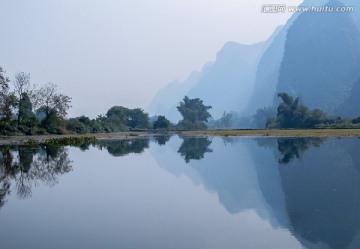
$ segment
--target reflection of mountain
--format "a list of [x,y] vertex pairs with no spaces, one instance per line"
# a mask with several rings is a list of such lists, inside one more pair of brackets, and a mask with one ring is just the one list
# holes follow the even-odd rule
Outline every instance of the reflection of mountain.
[[[279,209],[279,204],[273,201],[273,192],[269,191],[269,180],[262,176],[265,161],[268,167],[277,169],[279,177],[278,183],[281,187],[284,195],[284,205],[282,213],[274,212],[280,221],[286,215],[289,222],[285,227],[291,231],[305,247],[310,248],[349,248],[350,244],[359,244],[360,241],[353,241],[360,239],[357,235],[360,228],[360,186],[360,157],[356,148],[359,148],[360,140],[356,139],[331,139],[324,141],[309,139],[306,143],[304,139],[280,139],[267,144],[270,149],[276,152],[276,160],[265,160],[254,151],[255,164],[259,178],[260,187],[264,196],[272,210]],[[289,151],[296,151],[301,154],[300,159],[288,160],[286,164],[277,164],[278,158],[285,158]]]
[[71,162],[68,158],[68,154],[67,149],[63,147],[45,146],[38,147],[18,146],[13,147],[0,147],[0,207],[4,205],[6,196],[10,193],[10,187],[13,181],[15,182],[18,196],[20,198],[26,198],[31,196],[31,190],[38,182],[42,182],[52,186],[58,182],[58,176],[67,173],[72,170]]
[[[184,162],[179,156],[177,152],[183,145],[177,137],[173,137],[168,143],[172,150],[168,149],[164,152],[159,152],[159,148],[151,145],[150,150],[160,166],[176,176],[185,175],[189,177],[196,184],[200,183],[211,192],[217,193],[219,200],[230,213],[236,213],[248,209],[256,209],[261,216],[266,215],[266,209],[256,179],[256,174],[251,160],[243,143],[235,143],[224,146],[225,141],[219,138],[212,139],[211,148],[213,152],[204,154],[203,160],[193,160],[189,162],[190,166],[184,166]],[[202,143],[192,141],[192,147]],[[252,141],[246,140],[245,144]],[[205,139],[203,138],[191,138],[194,139]]]
[[352,242],[360,228],[360,159],[355,148],[359,148],[360,140],[347,140],[343,139],[329,141],[318,149],[310,150],[303,156],[301,162],[295,161],[279,169],[286,198],[286,206],[293,230],[300,240],[306,240],[315,243],[321,242],[328,245],[332,248],[347,248]]
[[211,146],[214,152],[206,154],[202,160],[189,162],[189,168],[176,152],[182,142],[175,137],[168,142],[173,149],[166,148],[166,153],[159,153],[159,149],[164,147],[151,146],[150,150],[160,166],[176,176],[187,175],[194,183],[203,185],[209,192],[216,193],[221,204],[231,213],[236,213],[251,209],[256,211],[263,219],[267,219],[273,227],[279,227],[289,230],[302,244],[306,248],[356,248],[360,243],[360,176],[360,155],[357,150],[360,146],[360,139],[354,138],[332,139],[304,138],[298,139],[288,138],[230,139],[213,138]]

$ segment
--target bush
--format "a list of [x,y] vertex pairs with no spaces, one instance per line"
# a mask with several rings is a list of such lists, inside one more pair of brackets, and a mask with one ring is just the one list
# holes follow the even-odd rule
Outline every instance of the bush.
[[168,129],[170,127],[171,123],[165,116],[158,116],[158,119],[154,122],[153,127],[155,129]]
[[184,120],[180,121],[177,127],[178,129],[183,130],[203,130],[207,129],[207,125],[204,122],[200,121],[192,122],[188,120]]

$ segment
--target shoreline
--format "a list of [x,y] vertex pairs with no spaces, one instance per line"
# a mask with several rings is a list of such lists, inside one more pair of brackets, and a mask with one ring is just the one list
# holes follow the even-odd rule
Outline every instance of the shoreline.
[[38,144],[43,144],[47,141],[52,139],[73,138],[94,138],[98,140],[122,140],[126,139],[146,137],[153,136],[155,133],[141,132],[118,132],[114,133],[82,134],[76,134],[54,135],[51,134],[47,135],[30,135],[8,136],[0,136],[0,146],[13,145],[26,145],[30,140]]
[[28,136],[24,135],[16,136],[0,136],[0,146],[13,145],[26,145],[30,140],[40,144],[52,139],[71,138],[71,137],[82,138],[94,138],[98,140],[119,140],[149,137],[167,135],[175,135],[175,134],[187,136],[211,136],[234,137],[360,137],[360,129],[308,129],[300,130],[296,129],[280,130],[253,130],[242,129],[238,130],[210,130],[188,131],[174,131],[162,133],[153,132],[124,132],[110,133],[88,134],[78,134],[56,135],[32,135]]

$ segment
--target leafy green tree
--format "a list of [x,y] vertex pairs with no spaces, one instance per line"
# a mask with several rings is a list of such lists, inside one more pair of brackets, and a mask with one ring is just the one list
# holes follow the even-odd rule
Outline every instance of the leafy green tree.
[[294,99],[286,93],[279,93],[278,95],[284,102],[280,103],[277,109],[277,115],[275,119],[268,121],[267,126],[269,128],[315,128],[326,122],[327,118],[325,113],[324,113],[319,109],[310,110],[308,107],[300,103],[300,98],[298,97]]
[[168,129],[170,127],[171,123],[165,116],[160,116],[162,115],[158,116],[156,121],[154,122],[153,127],[155,129]]
[[275,118],[277,113],[276,114],[276,109],[273,107],[265,107],[267,108],[258,109],[253,117],[253,121],[255,126],[260,129],[265,128],[267,124],[267,121],[272,118]]
[[128,116],[128,113],[129,109],[121,106],[113,106],[108,110],[106,114],[106,118],[102,116],[102,122],[106,123],[106,132],[118,131],[122,131],[126,129],[126,124]]
[[28,93],[24,92],[20,101],[19,102],[19,108],[18,113],[19,111],[19,117],[21,117],[20,122],[18,126],[19,131],[20,131],[28,135],[31,135],[35,133],[39,124],[39,121],[34,114],[32,109],[32,103],[28,95]]
[[66,129],[73,132],[78,133],[84,134],[87,133],[95,133],[106,132],[117,131],[111,129],[106,121],[106,117],[105,119],[101,119],[97,118],[92,120],[84,115],[76,118],[71,118],[67,120],[66,125]]
[[222,116],[219,120],[216,121],[215,126],[215,127],[220,128],[228,128],[232,127],[234,118],[234,114],[230,113],[226,113],[225,110]]
[[282,99],[283,103],[280,103],[280,104],[277,109],[277,122],[281,128],[298,128],[299,123],[298,125],[297,121],[300,119],[301,112],[305,111],[303,107],[301,110],[297,110],[299,109],[300,102],[300,98],[298,97],[294,99],[286,93],[279,93],[278,96]]
[[137,109],[132,109],[128,110],[127,115],[128,113],[126,125],[134,129],[147,129],[150,127],[149,116],[148,114],[144,112],[145,111],[139,108],[135,108]]
[[139,108],[133,109],[129,109],[125,107],[119,106],[114,106],[108,110],[107,115],[106,113],[107,120],[110,124],[114,125],[117,129],[121,130],[125,130],[127,126],[128,127],[134,129],[146,129],[150,127],[149,119],[149,115]]
[[321,110],[319,109],[315,109],[313,110],[312,110],[307,114],[306,119],[303,121],[304,125],[303,125],[306,129],[306,127],[310,128],[314,128],[322,124],[326,123],[327,118],[325,113]]
[[207,128],[206,124],[205,124],[211,116],[211,115],[208,111],[213,107],[209,106],[204,105],[202,100],[198,98],[193,99],[189,99],[186,95],[183,100],[177,108],[181,115],[182,115],[183,119],[178,125],[180,129],[203,129]]
[[19,102],[19,116],[21,116],[23,120],[25,120],[34,117],[33,109],[31,101],[27,93],[26,92],[22,94],[22,97]]
[[41,127],[45,129],[48,133],[55,134],[63,134],[64,132],[63,127],[67,126],[66,125],[65,119],[62,118],[61,115],[59,115],[57,111],[53,111],[49,113],[48,113],[45,118],[41,121]]
[[107,111],[106,116],[109,122],[124,124],[126,123],[129,109],[121,106],[113,106]]
[[358,117],[353,119],[350,121],[354,124],[360,124],[360,117]]
[[5,76],[5,72],[0,66],[0,134],[6,134],[13,129],[11,124],[13,115],[13,110],[16,106],[18,101],[14,93],[10,92],[10,88],[9,86],[10,80]]
[[[66,129],[73,132],[77,133],[84,134],[89,132],[89,127],[91,122],[90,119],[84,116],[81,117],[68,119],[66,123]],[[89,123],[87,122],[89,119]]]

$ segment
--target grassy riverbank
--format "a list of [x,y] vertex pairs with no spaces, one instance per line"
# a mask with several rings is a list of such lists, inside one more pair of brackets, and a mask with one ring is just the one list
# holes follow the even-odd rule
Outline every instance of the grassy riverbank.
[[75,135],[77,134],[71,135],[43,135],[21,136],[0,136],[0,145],[15,145],[38,144],[57,144],[57,142],[66,144],[69,143],[79,143],[82,141],[89,141],[92,139],[96,140],[99,139],[127,139],[137,137],[151,136],[152,134],[145,132],[119,132],[117,133],[107,133],[93,134]]
[[[190,136],[230,136],[263,137],[347,137],[349,136],[360,137],[360,129],[319,129],[289,130],[277,130],[211,130],[191,131],[173,132],[170,134],[180,134]],[[57,138],[59,142],[67,140],[71,142],[93,139],[126,139],[140,137],[148,137],[158,134],[151,132],[120,132],[116,133],[89,134],[83,135],[46,135],[24,136],[0,136],[0,145],[14,145],[29,144],[36,143],[34,144],[56,143]]]
[[193,131],[182,132],[187,135],[200,135],[223,136],[252,136],[256,137],[260,136],[283,137],[337,137],[356,136],[360,136],[360,129],[300,129],[291,129],[287,130],[283,129],[273,129],[269,130],[215,130]]

